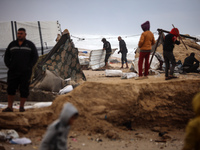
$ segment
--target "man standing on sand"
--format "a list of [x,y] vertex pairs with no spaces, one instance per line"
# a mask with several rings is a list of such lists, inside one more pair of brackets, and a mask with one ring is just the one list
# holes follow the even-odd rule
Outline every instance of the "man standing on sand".
[[128,68],[127,57],[128,50],[127,49],[125,41],[121,38],[121,36],[118,37],[119,45],[120,50],[118,51],[118,55],[121,51],[122,56],[121,54],[121,59],[122,63],[121,61],[122,65],[121,67],[122,69],[125,61],[126,64],[126,68]]
[[19,87],[20,95],[20,106],[19,110],[20,112],[24,112],[25,111],[24,106],[25,103],[29,94],[29,90],[30,80],[32,73],[32,69],[35,64],[36,63],[38,58],[38,54],[37,50],[35,46],[31,41],[27,40],[26,39],[26,30],[23,28],[19,28],[17,34],[17,40],[11,42],[7,48],[5,53],[4,60],[5,64],[8,68],[7,78],[7,82],[8,88],[7,86],[8,100],[8,106],[7,108],[2,110],[2,112],[13,112],[13,108],[12,107],[16,91]]
[[[138,46],[140,49],[139,60],[138,64],[139,72],[139,77],[135,79],[139,80],[142,79],[147,78],[150,65],[149,67],[149,57],[151,52],[152,46],[153,45],[155,44],[155,41],[153,33],[150,30],[150,23],[151,22],[147,21],[141,25],[142,30],[144,31],[141,35],[140,40],[138,44]],[[142,74],[143,68],[143,61],[145,58],[145,65],[144,74],[144,78],[143,76],[143,72]]]
[[[170,32],[170,33],[165,36],[163,47],[163,54],[165,62],[166,67],[165,68],[165,80],[169,80],[174,78],[178,78],[177,77],[173,75],[175,66],[176,65],[176,61],[173,53],[174,45],[175,44],[179,45],[180,43],[181,42],[177,40],[177,38],[179,35],[179,30],[177,28],[173,28]],[[170,75],[168,75],[168,71],[170,70]],[[170,68],[170,64],[171,62],[171,66]]]
[[103,50],[106,50],[105,63],[105,67],[108,68],[108,60],[111,55],[112,51],[110,43],[104,38],[102,40],[103,44],[104,42],[103,46]]

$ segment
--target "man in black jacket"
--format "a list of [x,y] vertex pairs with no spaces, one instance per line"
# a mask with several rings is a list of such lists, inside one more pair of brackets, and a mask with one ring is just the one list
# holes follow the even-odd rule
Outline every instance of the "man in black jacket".
[[122,65],[121,67],[122,69],[125,61],[126,64],[126,68],[128,68],[127,57],[128,50],[127,49],[125,41],[121,38],[121,36],[118,37],[119,45],[120,50],[118,51],[118,55],[121,51],[122,56],[121,57],[121,61]]
[[[177,77],[173,75],[175,66],[176,64],[175,58],[173,53],[174,45],[175,44],[179,45],[180,43],[181,42],[177,40],[177,38],[179,35],[179,30],[177,28],[173,28],[170,33],[165,36],[163,47],[163,54],[165,62],[165,80],[174,79],[172,78],[177,78]],[[168,75],[168,71],[170,70],[170,75]],[[170,64],[171,62],[171,66],[170,68]]]
[[194,57],[195,55],[195,53],[191,53],[190,56],[186,57],[184,61],[183,67],[183,71],[187,73],[192,72],[199,73],[199,71],[197,70],[199,66],[199,61]]
[[7,80],[8,88],[7,86],[8,100],[8,107],[1,112],[13,112],[13,108],[12,107],[14,99],[15,93],[16,95],[16,91],[19,87],[20,95],[20,106],[19,110],[20,112],[24,112],[25,111],[24,106],[25,103],[29,94],[29,90],[30,80],[32,72],[32,69],[35,64],[36,63],[38,58],[38,54],[37,50],[35,46],[31,41],[27,40],[26,39],[26,30],[23,28],[19,28],[17,34],[17,40],[11,42],[7,48],[5,53],[4,60],[6,66],[8,67]]
[[103,44],[104,42],[103,46],[103,50],[106,50],[105,63],[105,67],[108,68],[108,60],[112,53],[111,45],[104,37],[102,40]]

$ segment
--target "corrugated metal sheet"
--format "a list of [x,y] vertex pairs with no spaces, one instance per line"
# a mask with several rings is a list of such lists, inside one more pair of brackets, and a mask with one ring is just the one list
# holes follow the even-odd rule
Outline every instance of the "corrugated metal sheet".
[[[105,59],[106,51],[101,49],[97,50],[92,50],[90,53],[89,64],[89,68],[90,66],[92,70],[95,70],[101,68],[105,66]],[[112,53],[111,55],[118,49],[116,48],[117,49],[112,49]]]

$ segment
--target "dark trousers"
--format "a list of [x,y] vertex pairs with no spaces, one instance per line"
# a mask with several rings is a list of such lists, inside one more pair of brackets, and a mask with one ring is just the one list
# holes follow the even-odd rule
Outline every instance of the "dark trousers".
[[121,62],[123,66],[124,62],[127,63],[127,53],[122,53],[121,58]]
[[109,58],[111,55],[110,53],[106,53],[105,59],[105,63],[107,63]]
[[187,73],[191,72],[198,73],[200,71],[197,70],[199,66],[199,63],[196,63],[190,66],[185,66],[183,67],[183,71],[187,72]]
[[[170,75],[173,75],[175,66],[176,64],[175,58],[173,54],[173,52],[170,52],[164,51],[163,54],[165,62],[165,77],[168,77],[168,73],[170,69]],[[171,62],[171,66],[170,68],[170,64]]]
[[20,97],[25,98],[27,98],[29,94],[29,89],[31,74],[33,73],[29,72],[23,73],[19,73],[8,71],[7,84],[8,84],[7,89],[8,96],[9,95],[14,95],[16,94],[16,90],[19,89],[20,93]]
[[144,76],[147,76],[148,75],[148,71],[150,66],[149,65],[149,60],[150,52],[140,52],[138,65],[139,71],[139,76],[143,76],[142,72],[143,70],[143,61],[145,58],[145,70],[144,68],[145,72],[144,70]]

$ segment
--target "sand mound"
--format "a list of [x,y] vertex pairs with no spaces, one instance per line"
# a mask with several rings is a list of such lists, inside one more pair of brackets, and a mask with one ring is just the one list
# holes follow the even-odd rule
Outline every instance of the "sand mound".
[[46,130],[47,125],[56,119],[59,115],[64,103],[69,102],[73,103],[78,108],[80,115],[73,128],[79,131],[86,131],[104,134],[111,138],[118,138],[117,131],[121,129],[126,129],[127,126],[134,128],[139,126],[146,127],[162,126],[185,127],[189,119],[194,116],[191,106],[191,101],[193,96],[200,91],[200,79],[192,79],[182,80],[178,80],[151,82],[153,81],[143,82],[135,82],[135,80],[129,80],[125,82],[102,82],[85,82],[73,90],[71,93],[57,97],[53,102],[52,106],[46,108],[34,109],[30,109],[23,113],[16,112],[12,113],[0,113],[0,128],[8,128],[15,129],[19,131],[27,132],[30,128],[35,129],[42,128]]

